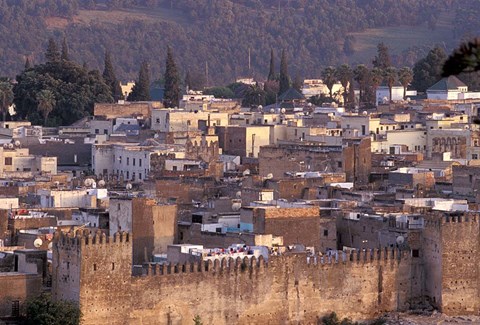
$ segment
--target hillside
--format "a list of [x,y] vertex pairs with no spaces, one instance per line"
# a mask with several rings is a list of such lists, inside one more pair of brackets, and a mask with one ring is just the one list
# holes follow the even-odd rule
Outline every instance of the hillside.
[[[239,76],[251,75],[261,77],[267,73],[270,48],[275,49],[278,59],[281,49],[287,49],[290,73],[306,77],[318,76],[322,66],[345,62],[356,63],[370,61],[378,42],[383,41],[390,46],[398,65],[411,64],[425,53],[426,49],[434,43],[443,43],[448,50],[456,45],[465,31],[455,24],[455,14],[469,5],[474,7],[474,0],[465,1],[457,10],[456,1],[446,0],[417,1],[413,0],[356,1],[352,0],[335,1],[325,0],[298,1],[278,0],[204,0],[146,0],[86,1],[45,0],[32,3],[0,0],[0,75],[14,76],[22,70],[26,57],[35,63],[43,62],[43,53],[48,37],[53,36],[60,42],[65,37],[69,44],[71,56],[78,62],[86,62],[90,68],[102,68],[104,49],[112,50],[118,77],[124,80],[136,78],[141,60],[148,60],[154,79],[160,78],[163,68],[167,44],[172,46],[182,72],[188,71],[201,76],[208,64],[210,84],[228,82]],[[354,52],[346,55],[343,46],[347,35],[353,36]],[[248,50],[251,54],[251,71],[248,71]]]

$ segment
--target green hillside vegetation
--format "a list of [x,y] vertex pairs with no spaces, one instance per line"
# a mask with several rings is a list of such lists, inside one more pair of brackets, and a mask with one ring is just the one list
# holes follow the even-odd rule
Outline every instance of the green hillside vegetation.
[[[188,71],[197,76],[203,74],[208,63],[210,85],[230,82],[236,77],[248,75],[265,78],[268,72],[269,56],[272,47],[278,55],[284,48],[289,58],[290,74],[306,77],[319,76],[324,67],[344,63],[368,63],[380,37],[392,48],[394,64],[401,66],[415,62],[427,52],[422,46],[444,41],[448,51],[455,46],[463,35],[473,31],[461,27],[466,21],[456,19],[450,31],[445,21],[446,11],[458,16],[468,8],[474,11],[467,18],[474,20],[477,0],[459,2],[452,0],[365,0],[361,1],[347,0],[338,1],[324,0],[201,0],[60,0],[22,1],[0,0],[0,74],[14,78],[23,68],[27,57],[35,64],[42,63],[46,39],[53,36],[59,44],[64,37],[68,40],[71,56],[76,62],[86,62],[89,68],[101,69],[105,50],[111,51],[118,79],[122,80],[135,79],[141,62],[148,61],[153,80],[160,79],[164,69],[167,46],[171,46],[178,58],[177,64],[182,77]],[[402,50],[410,51],[408,62],[403,59]],[[247,68],[249,49],[251,54],[251,72]],[[345,48],[344,42],[352,35],[350,47]],[[451,39],[454,32],[456,40]]]
[[348,34],[354,37],[355,41],[354,46],[354,54],[349,58],[349,62],[356,63],[361,63],[368,62],[376,53],[378,43],[383,42],[389,47],[398,65],[413,65],[415,61],[419,59],[419,54],[425,54],[431,48],[438,44],[450,47],[451,45],[457,43],[454,37],[454,29],[453,25],[455,18],[454,12],[443,12],[439,17],[434,27],[426,25],[415,26],[407,25],[368,29],[362,32]]

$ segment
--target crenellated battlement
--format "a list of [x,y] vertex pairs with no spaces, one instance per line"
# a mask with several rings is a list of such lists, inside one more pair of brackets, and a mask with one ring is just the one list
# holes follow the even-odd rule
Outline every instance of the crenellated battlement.
[[343,253],[333,256],[307,256],[302,254],[278,256],[271,256],[270,261],[266,261],[262,255],[258,258],[254,257],[249,257],[225,258],[188,263],[180,264],[182,263],[152,264],[144,265],[142,269],[142,276],[162,276],[176,274],[209,273],[217,274],[226,273],[251,272],[260,272],[268,269],[270,265],[278,265],[284,263],[288,263],[293,260],[297,261],[296,265],[304,264],[305,268],[329,266],[346,265],[352,264],[355,265],[370,263],[397,262],[411,258],[411,252],[403,250],[386,248],[384,249],[374,249],[347,253]]
[[132,237],[130,233],[124,232],[118,232],[111,236],[107,236],[104,232],[98,231],[93,233],[89,230],[82,229],[84,230],[78,230],[74,232],[70,232],[66,233],[62,232],[58,232],[55,234],[54,241],[59,248],[63,248],[78,249],[82,247],[90,246],[95,245],[112,245],[124,244],[131,245],[131,241]]
[[232,258],[227,258],[203,261],[181,264],[177,263],[177,264],[170,263],[166,264],[155,264],[145,265],[143,268],[143,275],[149,276],[192,273],[212,273],[235,272],[242,272],[258,270],[263,270],[269,265],[261,255],[258,259],[256,257]]
[[425,228],[439,228],[446,225],[453,226],[457,226],[454,224],[458,224],[458,226],[469,224],[474,224],[479,225],[480,219],[480,213],[476,212],[449,212],[436,211],[428,213],[424,216],[425,220]]
[[478,223],[480,219],[480,214],[476,212],[465,212],[462,214],[446,214],[442,220],[442,224],[449,223],[465,223],[469,222]]

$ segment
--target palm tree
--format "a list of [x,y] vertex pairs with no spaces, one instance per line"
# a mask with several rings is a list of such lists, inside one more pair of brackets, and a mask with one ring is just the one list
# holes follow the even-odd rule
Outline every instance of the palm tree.
[[337,81],[336,72],[335,68],[330,66],[324,69],[321,74],[323,82],[327,87],[329,91],[330,98],[333,98],[333,87],[334,85]]
[[393,67],[388,67],[384,72],[384,78],[386,82],[389,89],[389,94],[390,102],[394,101],[393,100],[392,95],[392,90],[397,80],[398,76],[397,69]]
[[345,106],[347,104],[347,100],[348,86],[353,76],[353,72],[349,65],[345,64],[342,64],[341,66],[337,68],[336,73],[337,79],[339,80],[342,85],[343,89],[343,94],[344,102]]
[[13,101],[14,93],[13,95],[12,84],[8,81],[1,81],[0,84],[0,108],[2,112],[4,122],[6,119],[6,114],[9,108]]
[[44,125],[48,124],[47,123],[48,116],[53,109],[56,103],[56,101],[54,95],[51,91],[47,90],[42,90],[37,94],[36,99],[38,103],[38,108],[42,113],[44,117]]
[[398,78],[400,83],[401,83],[404,88],[404,93],[403,97],[405,100],[406,96],[406,93],[408,85],[412,82],[413,78],[413,71],[411,68],[407,67],[402,67],[398,72]]
[[370,83],[373,93],[375,93],[377,89],[380,85],[384,79],[384,75],[382,70],[379,68],[374,68],[370,71],[369,76],[370,74]]
[[369,74],[369,70],[368,69],[365,65],[361,64],[355,68],[353,72],[354,76],[354,80],[359,84],[360,96],[360,101],[364,100],[365,93],[365,89],[368,83]]

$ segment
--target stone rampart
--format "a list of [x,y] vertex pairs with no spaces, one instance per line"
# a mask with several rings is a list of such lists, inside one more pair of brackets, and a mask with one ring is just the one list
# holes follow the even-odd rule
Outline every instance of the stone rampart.
[[[54,284],[54,297],[68,297],[79,302],[84,316],[83,324],[191,324],[194,316],[199,315],[205,324],[246,324],[315,323],[318,318],[334,310],[343,317],[358,319],[372,318],[384,312],[409,309],[411,300],[421,295],[421,264],[411,257],[409,251],[384,250],[373,250],[335,257],[308,257],[304,254],[270,257],[268,263],[262,259],[227,259],[189,264],[147,266],[142,276],[131,276],[131,236],[127,234],[117,234],[112,238],[99,233],[95,236],[79,234],[73,237],[67,235],[57,236],[54,248]],[[66,276],[78,274],[79,279],[67,280]]]

